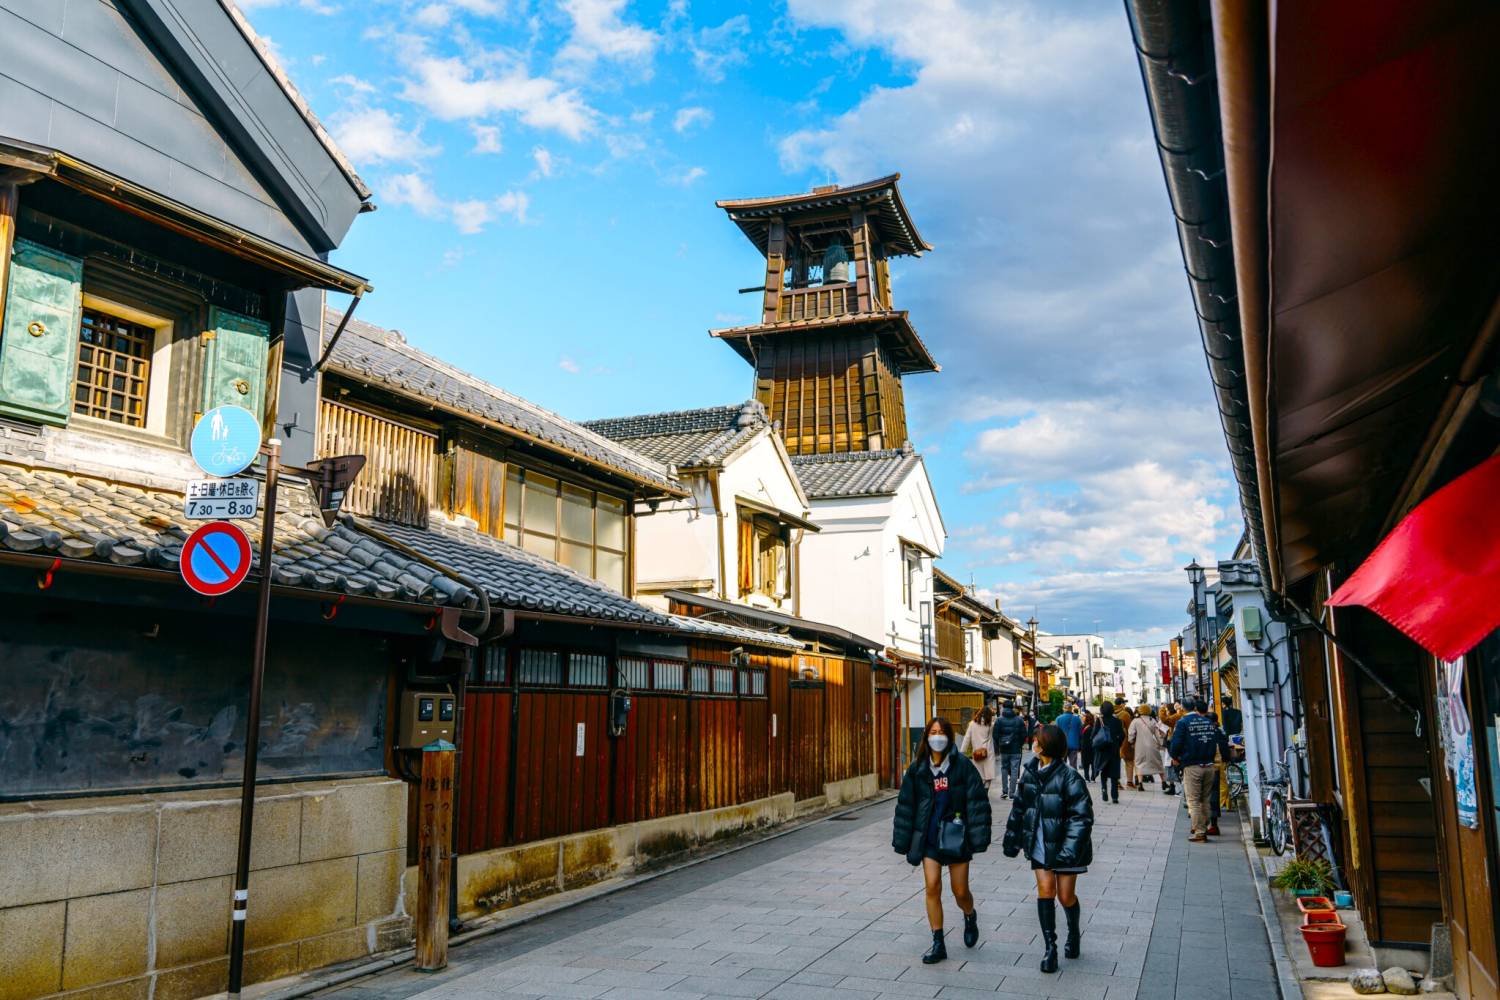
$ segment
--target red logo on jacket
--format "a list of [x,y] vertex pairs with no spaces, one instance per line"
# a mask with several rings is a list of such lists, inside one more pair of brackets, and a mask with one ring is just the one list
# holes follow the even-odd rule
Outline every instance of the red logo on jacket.
[[946,774],[934,777],[934,791],[946,791],[949,787],[949,780]]

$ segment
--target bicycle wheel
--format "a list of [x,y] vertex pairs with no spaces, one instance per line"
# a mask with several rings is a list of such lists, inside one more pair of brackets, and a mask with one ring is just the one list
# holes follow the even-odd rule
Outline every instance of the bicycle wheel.
[[1279,789],[1273,789],[1267,797],[1267,812],[1266,816],[1268,840],[1273,851],[1277,856],[1284,855],[1290,840],[1290,834],[1285,799]]

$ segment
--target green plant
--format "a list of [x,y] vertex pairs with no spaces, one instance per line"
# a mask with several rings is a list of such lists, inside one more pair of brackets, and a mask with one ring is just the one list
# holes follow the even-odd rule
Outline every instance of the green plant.
[[1064,694],[1059,688],[1053,688],[1049,693],[1047,703],[1040,707],[1038,713],[1039,720],[1045,724],[1054,722],[1063,709],[1064,703]]
[[1275,888],[1290,892],[1297,891],[1315,890],[1324,895],[1331,895],[1335,887],[1332,870],[1328,862],[1321,860],[1294,859],[1287,862],[1284,867],[1271,878],[1270,885]]

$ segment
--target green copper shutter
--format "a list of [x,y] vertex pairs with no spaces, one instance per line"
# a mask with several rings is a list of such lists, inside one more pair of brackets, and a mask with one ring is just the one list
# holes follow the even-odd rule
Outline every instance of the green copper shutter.
[[67,424],[71,412],[81,314],[82,260],[18,238],[14,240],[0,341],[0,414],[46,423]]
[[265,393],[269,338],[269,328],[266,322],[215,307],[210,309],[210,327],[213,335],[206,353],[203,388],[202,411],[206,412],[220,405],[234,405],[242,407],[261,417]]

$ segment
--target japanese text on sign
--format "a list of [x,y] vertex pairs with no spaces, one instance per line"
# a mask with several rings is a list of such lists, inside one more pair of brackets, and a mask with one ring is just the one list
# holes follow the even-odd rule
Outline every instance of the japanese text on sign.
[[254,479],[241,478],[236,479],[190,480],[184,500],[184,515],[190,519],[217,520],[224,519],[246,519],[255,517],[259,504],[260,482]]

